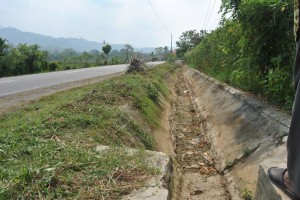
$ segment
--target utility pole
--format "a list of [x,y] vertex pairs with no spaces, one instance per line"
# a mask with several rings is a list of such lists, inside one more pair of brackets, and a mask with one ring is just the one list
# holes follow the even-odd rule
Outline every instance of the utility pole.
[[172,46],[172,33],[171,36],[171,55],[173,53]]

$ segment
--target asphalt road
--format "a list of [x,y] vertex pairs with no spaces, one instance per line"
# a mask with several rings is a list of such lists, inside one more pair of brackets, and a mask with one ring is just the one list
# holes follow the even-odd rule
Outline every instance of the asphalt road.
[[[97,77],[120,72],[125,71],[126,67],[123,63],[122,65],[103,66],[99,67],[87,68],[80,69],[55,72],[37,74],[20,76],[10,77],[4,78],[0,78],[0,97],[27,91],[36,89],[70,82],[79,81],[85,79]],[[148,65],[155,65],[160,64],[163,62],[152,62]]]

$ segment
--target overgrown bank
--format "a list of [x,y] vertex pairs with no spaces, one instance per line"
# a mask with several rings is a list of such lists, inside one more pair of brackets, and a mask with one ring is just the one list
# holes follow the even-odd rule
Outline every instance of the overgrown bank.
[[[263,0],[253,0],[247,1],[233,0],[222,1],[222,5],[221,10],[224,16],[223,20],[218,28],[202,38],[200,43],[190,51],[185,54],[185,59],[188,64],[220,80],[243,89],[263,96],[271,102],[291,110],[293,99],[292,76],[292,68],[294,60],[295,48],[293,32],[293,1]],[[227,17],[231,14],[230,18]]]
[[[166,74],[175,70],[176,65],[165,64],[140,74],[129,74],[86,87],[74,89],[46,97],[39,101],[34,102],[29,106],[12,113],[8,113],[0,115],[0,180],[0,199],[12,199],[23,198],[27,199],[64,198],[95,199],[118,199],[140,185],[147,177],[156,173],[156,169],[150,169],[143,160],[143,150],[140,156],[131,156],[124,152],[116,149],[105,153],[100,153],[95,150],[98,144],[119,147],[132,147],[142,149],[156,149],[150,131],[158,126],[162,108],[159,103],[159,95],[167,96],[169,92],[165,78]],[[125,108],[129,108],[139,112],[140,120],[133,119]],[[142,120],[150,126],[146,128],[141,126]]]

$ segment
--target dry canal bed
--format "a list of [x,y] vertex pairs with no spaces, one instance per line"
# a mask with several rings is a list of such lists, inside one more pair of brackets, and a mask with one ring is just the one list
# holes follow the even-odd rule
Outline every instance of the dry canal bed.
[[213,155],[211,151],[211,143],[206,135],[206,119],[201,114],[195,105],[193,99],[194,91],[190,86],[188,81],[184,76],[182,70],[179,70],[177,74],[178,79],[175,85],[175,102],[172,114],[171,127],[171,132],[173,140],[174,158],[174,180],[173,199],[191,200],[202,199],[209,200],[211,199],[230,200],[223,177],[217,170],[215,166]]

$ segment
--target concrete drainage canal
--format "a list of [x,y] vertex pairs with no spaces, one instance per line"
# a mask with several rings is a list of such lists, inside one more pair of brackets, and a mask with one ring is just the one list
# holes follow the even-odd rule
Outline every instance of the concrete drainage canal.
[[202,199],[209,200],[218,199],[222,200],[239,199],[249,200],[254,199],[286,199],[284,195],[275,189],[265,177],[266,168],[274,164],[285,165],[285,157],[286,153],[284,141],[287,134],[290,119],[288,115],[278,112],[255,99],[239,91],[218,82],[190,68],[180,68],[174,77],[170,78],[170,87],[173,92],[173,99],[168,104],[166,113],[165,126],[169,133],[169,140],[164,136],[160,137],[156,136],[158,146],[169,147],[160,149],[170,155],[173,162],[172,180],[169,187],[169,194],[168,199],[181,200],[191,200]]
[[172,195],[173,199],[223,199],[225,200],[230,199],[222,174],[216,169],[212,149],[211,151],[212,145],[210,141],[206,136],[207,130],[207,124],[205,116],[201,115],[201,111],[196,107],[194,100],[194,92],[182,71],[179,70],[175,87],[175,100],[173,108],[171,123],[171,135],[173,139],[174,156],[173,157],[174,162],[173,191]]
[[163,152],[149,152],[149,158],[147,162],[154,166],[159,166],[161,173],[149,181],[147,185],[140,190],[134,192],[122,199],[127,200],[136,200],[140,199],[149,200],[238,200],[284,200],[288,198],[271,184],[266,175],[266,170],[272,166],[286,167],[286,141],[290,120],[290,116],[277,111],[252,97],[212,79],[203,74],[189,68],[182,67],[173,75],[169,77],[169,86],[173,94],[171,100],[162,100],[162,106],[166,107],[162,118],[162,128],[154,132],[155,139],[159,150]]

